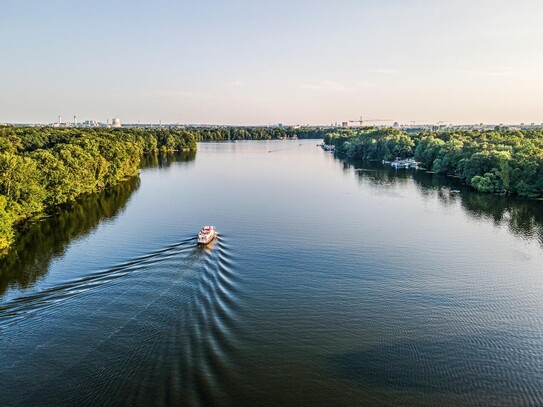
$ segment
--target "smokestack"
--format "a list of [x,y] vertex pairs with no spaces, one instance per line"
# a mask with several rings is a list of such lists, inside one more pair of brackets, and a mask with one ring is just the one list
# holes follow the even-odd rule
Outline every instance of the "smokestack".
[[76,127],[77,126],[76,115],[74,115],[74,119],[73,124],[74,122],[74,127]]
[[58,123],[60,127],[61,121],[61,117],[59,114],[58,119]]

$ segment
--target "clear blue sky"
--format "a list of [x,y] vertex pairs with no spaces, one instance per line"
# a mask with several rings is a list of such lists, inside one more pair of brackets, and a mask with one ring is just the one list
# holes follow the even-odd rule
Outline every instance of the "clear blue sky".
[[242,1],[66,1],[0,0],[0,122],[54,122],[59,114],[70,120],[76,113],[79,120],[119,117],[122,122],[159,122],[246,124],[291,123],[328,123],[364,117],[423,122],[494,123],[543,122],[543,2],[539,0],[501,1],[358,0]]

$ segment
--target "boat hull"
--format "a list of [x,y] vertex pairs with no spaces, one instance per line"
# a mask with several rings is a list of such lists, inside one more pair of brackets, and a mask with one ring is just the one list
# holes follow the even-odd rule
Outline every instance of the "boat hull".
[[198,239],[198,244],[201,245],[206,245],[213,241],[216,236],[216,232],[214,231],[213,230],[210,234],[203,236],[199,236]]

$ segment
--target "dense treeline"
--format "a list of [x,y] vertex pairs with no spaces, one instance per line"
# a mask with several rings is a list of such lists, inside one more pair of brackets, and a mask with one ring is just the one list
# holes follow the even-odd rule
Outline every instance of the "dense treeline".
[[14,233],[14,225],[23,220],[57,205],[73,201],[80,196],[112,186],[121,181],[137,175],[142,154],[157,151],[167,151],[196,149],[196,141],[193,134],[177,129],[125,129],[37,128],[0,126],[0,253],[12,244]]
[[0,152],[7,150],[14,149],[19,152],[30,152],[41,149],[50,149],[59,145],[71,143],[75,140],[83,138],[104,138],[119,141],[129,142],[138,146],[144,153],[148,153],[160,150],[167,151],[187,150],[196,148],[196,133],[187,130],[174,128],[157,128],[153,129],[133,128],[66,128],[44,127],[26,127],[0,126]]
[[321,139],[332,130],[326,128],[306,127],[301,128],[297,127],[220,127],[218,128],[191,128],[184,131],[189,131],[193,134],[197,141],[214,141],[237,140],[267,140],[289,138],[296,137],[300,139]]
[[137,174],[141,157],[143,153],[196,150],[196,141],[255,140],[267,140],[291,137],[306,138],[323,138],[329,130],[317,128],[271,127],[224,127],[154,128],[150,129],[134,128],[70,128],[1,126],[0,131],[0,253],[10,246],[14,237],[14,225],[53,206],[73,201],[79,197],[114,185]]
[[391,160],[397,157],[405,158],[414,157],[423,167],[436,172],[459,177],[480,192],[515,194],[528,197],[543,197],[543,131],[539,129],[527,130],[512,130],[498,129],[491,131],[472,131],[428,132],[410,135],[397,129],[377,129],[373,128],[359,131],[346,130],[341,133],[332,133],[325,136],[325,143],[336,145],[336,151],[341,155],[351,159],[364,159]]

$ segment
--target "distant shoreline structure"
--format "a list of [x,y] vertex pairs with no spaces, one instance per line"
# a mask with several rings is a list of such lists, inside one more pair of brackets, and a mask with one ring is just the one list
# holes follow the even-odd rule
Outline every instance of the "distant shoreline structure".
[[154,128],[205,128],[209,129],[224,128],[281,128],[296,129],[300,128],[309,129],[335,129],[340,130],[344,129],[357,130],[367,128],[394,128],[405,131],[409,133],[418,133],[428,131],[434,131],[489,130],[503,129],[504,130],[543,129],[543,123],[519,123],[515,124],[511,123],[487,124],[482,123],[474,124],[435,124],[431,123],[419,124],[403,124],[395,123],[392,125],[370,125],[362,127],[350,125],[338,124],[325,125],[321,124],[295,124],[291,125],[285,124],[263,124],[249,125],[227,124],[185,123],[121,123],[119,118],[107,119],[106,123],[93,120],[86,120],[78,123],[74,115],[74,121],[70,122],[30,123],[0,122],[0,126],[27,127],[88,128],[143,128],[147,129]]

